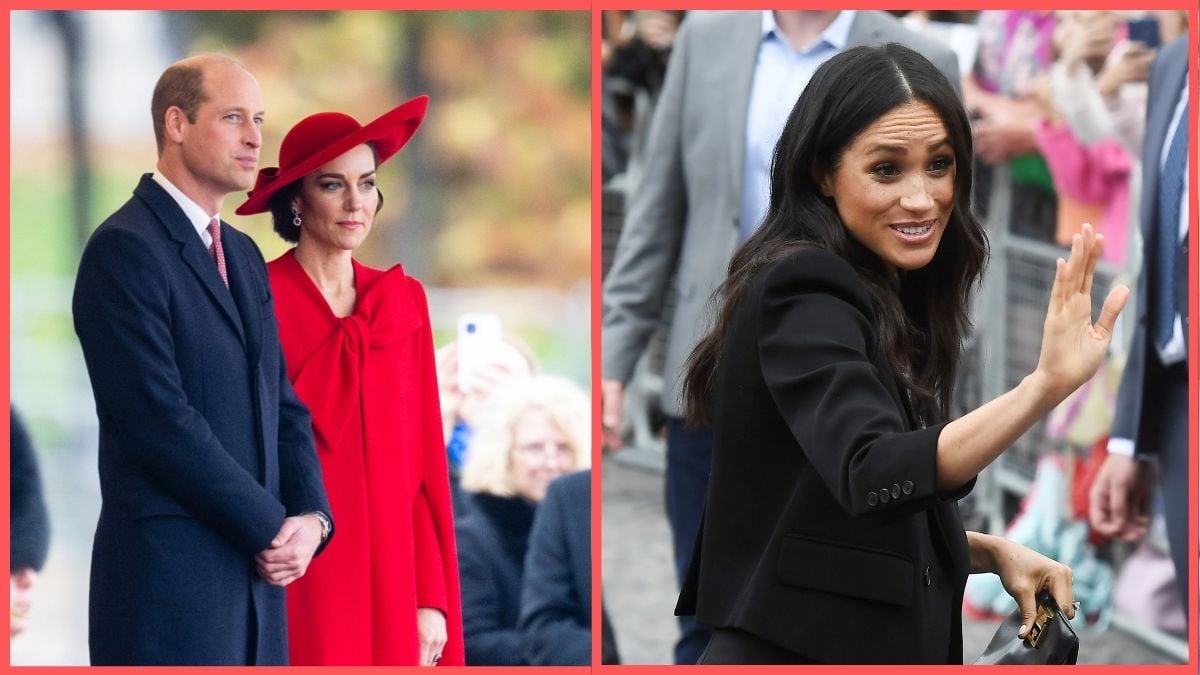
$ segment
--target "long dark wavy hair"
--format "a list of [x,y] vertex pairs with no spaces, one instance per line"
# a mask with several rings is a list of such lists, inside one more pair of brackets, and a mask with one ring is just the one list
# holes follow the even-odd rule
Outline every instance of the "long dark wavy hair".
[[[712,330],[700,341],[687,362],[682,401],[692,424],[711,423],[715,374],[731,316],[758,271],[800,248],[818,248],[832,252],[849,262],[861,276],[875,311],[879,330],[877,347],[893,367],[903,387],[908,389],[916,413],[925,420],[947,418],[964,337],[969,329],[968,302],[972,288],[978,284],[989,254],[986,232],[970,210],[973,153],[971,128],[963,104],[945,76],[927,59],[903,45],[889,44],[879,47],[855,47],[837,55],[818,68],[790,114],[774,153],[771,169],[769,208],[759,229],[733,254],[727,278],[713,295],[719,304]],[[844,152],[859,134],[889,111],[911,101],[930,105],[944,122],[955,161],[953,209],[933,260],[923,268],[892,274],[878,256],[855,239],[841,222],[833,197],[823,196],[818,181],[838,167]]]

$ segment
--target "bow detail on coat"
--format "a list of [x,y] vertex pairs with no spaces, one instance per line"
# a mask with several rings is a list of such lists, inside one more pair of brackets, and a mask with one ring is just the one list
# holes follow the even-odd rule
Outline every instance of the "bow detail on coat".
[[[422,325],[402,268],[398,265],[390,269],[367,289],[360,291],[353,314],[337,319],[337,327],[308,357],[296,375],[294,387],[298,395],[310,408],[317,447],[324,451],[336,451],[337,442],[345,432],[349,421],[358,419],[364,390],[363,383],[368,374],[373,353],[400,343]],[[328,378],[327,373],[338,373],[338,377]]]

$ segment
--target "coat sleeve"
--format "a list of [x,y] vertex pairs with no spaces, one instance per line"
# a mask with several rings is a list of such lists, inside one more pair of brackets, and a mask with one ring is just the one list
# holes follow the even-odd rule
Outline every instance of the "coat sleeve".
[[[319,555],[332,540],[336,530],[336,522],[327,498],[320,462],[316,452],[311,414],[307,406],[300,400],[290,380],[281,342],[277,339],[272,343],[263,345],[264,357],[278,359],[279,380],[278,385],[279,408],[278,415],[278,448],[281,496],[288,517],[319,510],[329,518],[331,526],[330,534],[313,555]],[[255,273],[260,275],[260,281],[266,293],[273,294],[263,256],[257,246],[249,237],[244,237],[256,255]],[[265,311],[265,319],[276,324],[274,334],[279,335],[277,317],[272,296],[269,311]]]
[[522,633],[526,660],[531,665],[590,665],[591,640],[590,617],[585,615],[585,605],[579,593],[590,593],[590,588],[578,588],[572,575],[574,554],[589,555],[588,551],[571,551],[568,531],[578,527],[588,528],[589,522],[572,523],[565,500],[580,496],[565,491],[565,482],[561,479],[551,484],[545,500],[539,507],[532,526],[522,586],[519,627]]
[[684,20],[672,50],[672,58],[652,121],[645,151],[645,165],[630,196],[626,218],[603,289],[603,322],[602,361],[605,378],[627,381],[662,313],[666,290],[677,261],[687,214],[684,169],[682,159],[682,124],[689,55],[692,50],[689,23]]
[[[904,415],[868,356],[876,347],[873,313],[858,275],[843,259],[824,251],[807,251],[778,262],[768,270],[758,314],[759,355],[763,379],[777,407],[803,452],[836,500],[854,516],[892,516],[927,509],[940,498],[936,491],[936,449],[943,424],[906,432]],[[876,490],[897,485],[898,498],[879,499]]]
[[427,496],[423,484],[419,489],[414,504],[413,513],[414,543],[417,580],[417,607],[435,608],[447,614],[447,595],[445,579],[445,568]]
[[[282,363],[283,356],[281,350],[279,356],[281,361],[279,389],[280,395],[279,428],[279,445],[281,480],[281,491],[289,516],[314,511],[321,511],[330,517],[332,526],[334,516],[331,512],[323,482],[321,467],[317,457],[312,435],[310,413],[295,393]],[[325,544],[332,539],[333,529]],[[279,350],[277,344],[274,349]]]
[[174,500],[248,554],[254,555],[267,547],[285,518],[285,507],[223,448],[204,418],[188,401],[175,360],[172,331],[185,329],[173,325],[169,309],[171,286],[164,264],[138,235],[127,230],[109,229],[96,232],[85,249],[78,272],[73,301],[74,322],[91,379],[102,423],[119,439],[124,459],[140,464]]

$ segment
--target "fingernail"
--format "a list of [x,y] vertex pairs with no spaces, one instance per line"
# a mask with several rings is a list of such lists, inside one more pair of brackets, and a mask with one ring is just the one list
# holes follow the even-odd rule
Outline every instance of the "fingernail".
[[1023,625],[1019,628],[1018,635],[1018,637],[1024,637],[1027,631],[1027,626]]

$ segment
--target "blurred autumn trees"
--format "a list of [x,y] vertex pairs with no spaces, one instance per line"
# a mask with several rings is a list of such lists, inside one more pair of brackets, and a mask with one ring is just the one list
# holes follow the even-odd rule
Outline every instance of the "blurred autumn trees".
[[[206,51],[226,52],[241,60],[260,81],[267,109],[261,166],[276,166],[280,141],[290,126],[308,114],[328,110],[347,112],[364,123],[414,95],[429,94],[432,100],[424,125],[407,147],[380,172],[380,187],[386,198],[373,235],[359,255],[367,264],[384,265],[399,261],[428,284],[443,286],[544,286],[565,288],[588,279],[590,244],[590,18],[587,12],[174,11],[162,13],[169,41],[185,54]],[[257,240],[269,260],[287,247],[271,230],[269,216],[242,218],[231,215],[242,195],[230,195],[222,212]],[[133,173],[114,183],[119,194],[100,196],[103,205],[123,202],[138,177]],[[138,157],[138,172],[153,170],[152,133],[148,119],[145,132],[151,151]],[[111,169],[102,151],[92,155],[92,172]],[[94,143],[103,147],[103,129],[92,129]],[[152,81],[145,91],[147,109]]]

